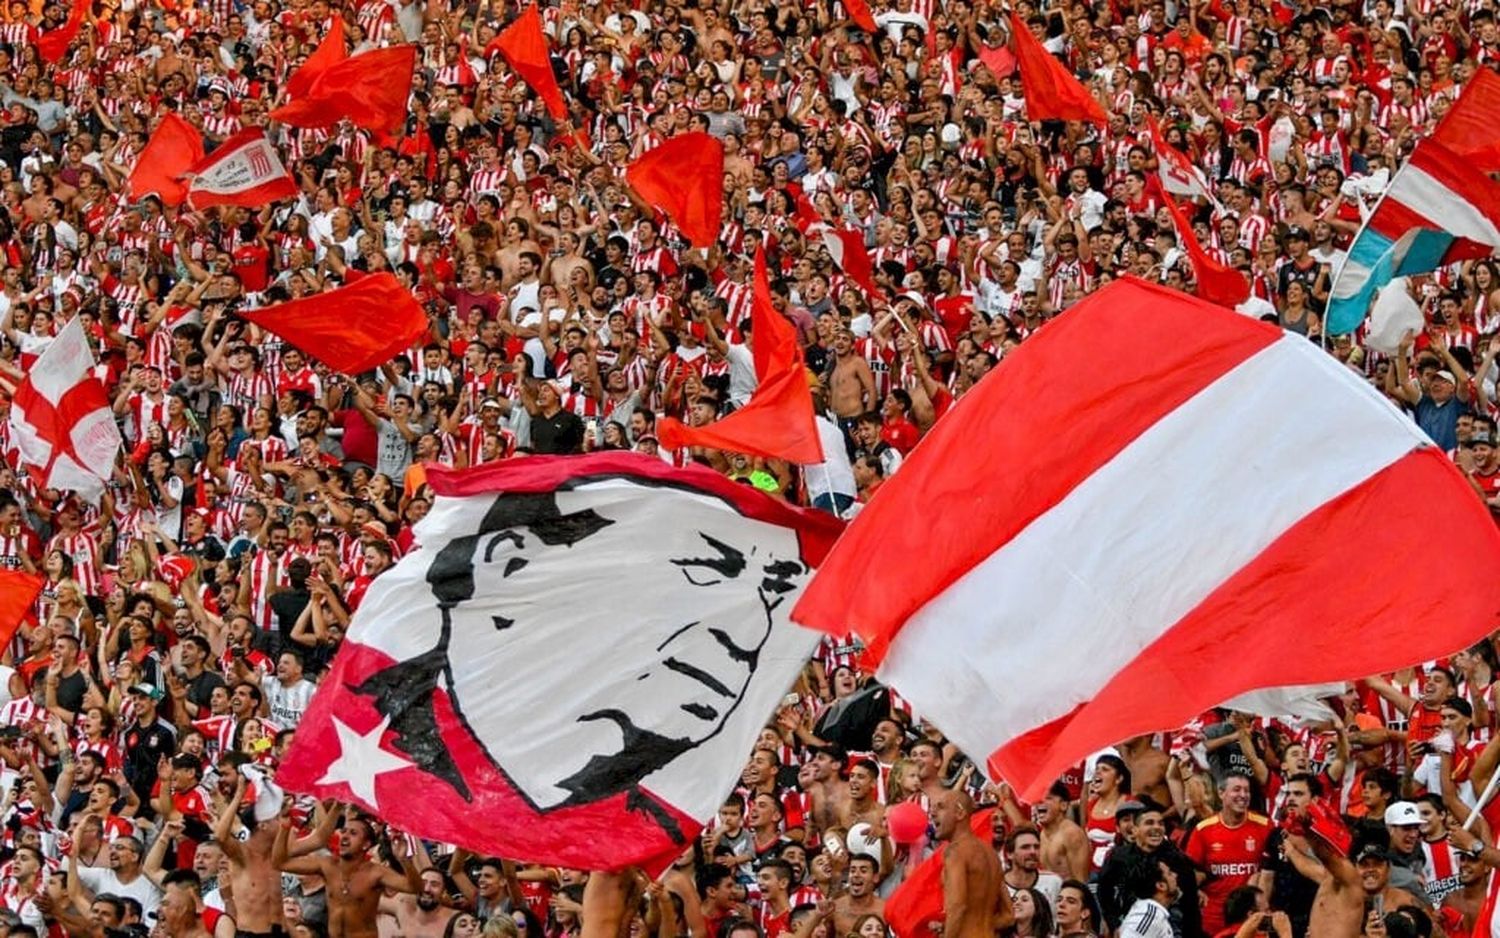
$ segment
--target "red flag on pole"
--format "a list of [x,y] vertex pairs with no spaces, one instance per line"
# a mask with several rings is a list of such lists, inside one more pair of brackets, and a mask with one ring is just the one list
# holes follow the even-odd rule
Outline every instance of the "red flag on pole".
[[627,167],[626,180],[646,203],[666,214],[688,238],[694,247],[705,248],[712,246],[719,236],[722,217],[724,148],[721,142],[707,133],[691,132],[674,137],[645,153]]
[[417,59],[417,46],[406,44],[368,51],[331,65],[313,80],[305,96],[295,99],[271,112],[271,119],[294,126],[313,128],[328,127],[347,117],[355,126],[382,133],[398,131],[406,120],[412,77]]
[[[436,495],[418,547],[374,581],[355,614],[331,669],[308,708],[276,779],[287,790],[353,801],[420,838],[461,843],[477,851],[572,868],[615,869],[637,864],[658,872],[694,842],[738,774],[737,766],[820,638],[788,621],[789,608],[843,525],[825,513],[796,508],[702,467],[677,468],[638,453],[510,459],[460,471],[431,467],[427,477]],[[630,582],[638,598],[628,614],[596,598],[620,582]]]
[[1185,251],[1193,268],[1197,295],[1206,300],[1231,308],[1236,307],[1249,296],[1249,283],[1241,272],[1221,263],[1206,253],[1197,239],[1188,218],[1183,213],[1170,195],[1163,200],[1172,217]]
[[304,97],[309,93],[316,82],[329,68],[347,59],[348,55],[345,43],[344,23],[341,15],[335,14],[328,32],[315,50],[289,78],[286,85],[289,96],[292,100]]
[[517,19],[508,26],[491,42],[491,48],[499,50],[513,69],[541,99],[551,117],[557,122],[568,119],[568,107],[552,68],[548,46],[539,12],[535,3],[530,3]]
[[878,32],[878,27],[866,0],[843,0],[845,8],[851,21],[866,33],[873,35]]
[[62,26],[54,30],[39,34],[36,40],[36,46],[39,57],[49,65],[57,63],[66,54],[67,50],[80,31],[83,21],[91,6],[91,0],[74,0],[68,18]]
[[1033,36],[1025,21],[1013,11],[1009,14],[1015,59],[1021,70],[1023,92],[1026,103],[1026,116],[1030,121],[1051,119],[1087,121],[1102,125],[1107,124],[1108,116],[1099,102],[1079,80]]
[[239,316],[279,336],[307,354],[346,374],[357,374],[379,366],[419,340],[428,330],[427,316],[421,305],[389,272],[365,276],[332,291],[255,310],[242,310]]
[[166,206],[175,207],[185,200],[188,184],[180,178],[204,158],[202,139],[199,131],[175,112],[168,112],[162,119],[143,149],[128,180],[129,196],[134,202],[154,193]]
[[1167,192],[1191,198],[1204,198],[1212,204],[1218,204],[1212,189],[1202,170],[1184,155],[1167,143],[1155,118],[1148,114],[1147,123],[1158,166],[1157,171],[1163,189]]
[[772,306],[764,249],[757,251],[752,297],[752,352],[759,384],[748,403],[721,420],[701,427],[688,427],[669,417],[657,422],[658,438],[669,448],[700,446],[767,457],[805,464],[823,462],[824,456],[814,417],[805,368],[795,328]]
[[195,210],[217,205],[235,205],[254,209],[277,200],[297,197],[299,188],[282,162],[276,149],[258,127],[249,127],[235,134],[226,140],[208,157],[186,172],[189,177],[187,198]]
[[8,646],[20,626],[33,611],[33,604],[45,584],[45,577],[20,570],[0,570],[0,645]]
[[[1384,398],[1305,338],[1182,293],[1128,277],[1099,289],[1005,358],[938,423],[847,529],[794,610],[796,621],[840,634],[859,633],[885,682],[1024,799],[1035,801],[1068,766],[1114,741],[1174,726],[1252,690],[1348,680],[1448,654],[1490,634],[1500,617],[1500,530],[1450,458]],[[1065,387],[1048,376],[1106,349],[1115,366],[1101,379]],[[1427,546],[1409,536],[1413,524],[1445,532],[1445,564],[1423,563]],[[920,511],[937,493],[981,492],[950,518]],[[1090,444],[1088,457],[1046,452],[1060,425]],[[1008,416],[977,437],[972,423],[999,412]],[[1237,650],[1233,668],[1210,652],[1227,642]]]
[[870,297],[878,296],[879,291],[874,281],[874,269],[864,239],[864,234],[858,230],[838,228],[824,221],[799,184],[788,182],[787,189],[793,198],[794,210],[793,223],[806,237],[819,240],[839,268]]

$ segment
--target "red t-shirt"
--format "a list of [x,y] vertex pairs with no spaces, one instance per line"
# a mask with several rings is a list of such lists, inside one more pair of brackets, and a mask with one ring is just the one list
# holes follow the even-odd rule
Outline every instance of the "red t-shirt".
[[1202,917],[1202,925],[1204,933],[1212,935],[1225,928],[1224,905],[1229,894],[1235,889],[1250,882],[1259,870],[1261,857],[1273,827],[1265,816],[1252,813],[1240,824],[1231,828],[1216,814],[1202,822],[1189,836],[1185,850],[1190,859],[1211,876],[1200,889],[1206,899]]
[[237,247],[232,254],[232,260],[235,272],[247,292],[261,292],[265,290],[269,279],[268,269],[269,251],[258,245],[250,244]]

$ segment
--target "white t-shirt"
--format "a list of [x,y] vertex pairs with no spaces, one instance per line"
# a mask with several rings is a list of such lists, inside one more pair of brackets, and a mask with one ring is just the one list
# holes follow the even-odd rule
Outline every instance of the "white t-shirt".
[[285,685],[273,674],[263,677],[262,688],[268,703],[271,722],[284,729],[293,729],[298,725],[309,704],[317,686],[304,678],[291,685]]
[[95,895],[106,893],[118,896],[134,898],[142,905],[144,919],[147,914],[157,910],[161,902],[162,892],[144,873],[138,873],[135,879],[128,884],[122,883],[113,869],[105,867],[88,867],[80,866],[78,870],[79,879],[88,890]]

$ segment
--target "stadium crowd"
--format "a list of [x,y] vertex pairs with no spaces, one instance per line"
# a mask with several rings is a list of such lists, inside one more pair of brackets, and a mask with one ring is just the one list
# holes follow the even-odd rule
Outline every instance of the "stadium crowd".
[[[1319,327],[1333,271],[1389,172],[1431,131],[1473,71],[1500,62],[1500,28],[1493,0],[1372,0],[1312,6],[1268,0],[1016,2],[1017,11],[1109,110],[1108,126],[1028,120],[1021,75],[991,73],[978,54],[1003,42],[1004,9],[988,0],[874,0],[872,35],[836,0],[558,0],[542,9],[557,75],[590,147],[577,147],[491,45],[515,4],[442,0],[97,0],[59,63],[43,61],[36,40],[68,19],[63,3],[13,0],[0,25],[0,387],[13,391],[64,323],[82,317],[126,442],[100,504],[38,485],[0,421],[0,568],[40,572],[46,586],[0,666],[0,935],[566,936],[579,934],[586,873],[486,858],[411,838],[353,810],[291,798],[267,819],[253,811],[370,583],[400,559],[431,502],[424,467],[620,448],[703,464],[780,497],[851,516],[960,396],[1012,349],[1099,286],[1127,273],[1190,291],[1193,273],[1165,208],[1147,118],[1213,182],[1218,204],[1189,206],[1198,240],[1251,284],[1241,311],[1316,340],[1404,408],[1494,505],[1500,505],[1495,378],[1500,348],[1500,266],[1470,261],[1413,282],[1430,325],[1388,357]],[[1484,905],[1498,816],[1461,828],[1500,760],[1492,644],[1351,687],[1335,719],[1273,721],[1220,711],[1177,731],[1131,739],[1061,778],[1042,802],[1021,804],[863,672],[854,640],[825,642],[787,705],[766,728],[717,821],[679,862],[641,889],[630,932],[699,938],[882,938],[884,904],[932,844],[888,837],[887,808],[915,802],[947,840],[973,800],[994,808],[985,836],[1004,859],[1008,936],[1307,935],[1319,890],[1356,895],[1359,913],[1323,935],[1467,935]],[[718,451],[667,451],[654,432],[662,415],[704,425],[746,402],[756,383],[747,341],[752,256],[767,250],[775,305],[800,331],[827,461],[805,467]],[[235,314],[340,285],[349,270],[393,272],[428,310],[430,335],[373,373],[342,376]],[[155,124],[172,111],[214,145],[244,126],[264,126],[303,190],[296,202],[199,212],[126,197],[126,182]],[[292,74],[336,18],[343,17],[351,51],[410,41],[421,46],[405,129],[381,140],[349,125],[314,131],[267,123]],[[690,129],[724,141],[724,230],[712,250],[697,250],[623,182],[631,159]],[[824,221],[863,232],[880,294],[852,283],[796,211],[804,197]]]

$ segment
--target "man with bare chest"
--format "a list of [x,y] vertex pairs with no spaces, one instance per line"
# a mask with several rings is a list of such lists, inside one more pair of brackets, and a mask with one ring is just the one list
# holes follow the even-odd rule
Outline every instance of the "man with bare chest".
[[876,830],[883,830],[885,809],[876,797],[879,774],[879,766],[871,759],[865,758],[858,761],[849,771],[847,790],[848,797],[841,815],[840,823],[846,830],[860,823],[866,823]]
[[833,902],[831,911],[837,935],[847,935],[852,932],[856,921],[865,914],[883,915],[884,901],[874,893],[879,877],[878,859],[865,854],[853,854],[848,861],[847,890]]
[[1036,807],[1036,818],[1041,838],[1042,866],[1058,874],[1064,879],[1086,880],[1089,873],[1089,841],[1083,828],[1066,815],[1069,802],[1067,787],[1061,783],[1055,783],[1046,796]]
[[323,855],[291,859],[288,855],[289,822],[284,822],[278,832],[273,850],[273,862],[282,872],[319,873],[325,878],[328,904],[328,933],[331,938],[378,938],[377,919],[382,895],[387,889],[402,893],[421,892],[421,883],[415,869],[404,854],[401,839],[395,840],[393,848],[406,870],[406,876],[370,859],[369,855],[378,843],[370,822],[361,817],[347,817],[338,837],[338,856]]
[[840,428],[848,440],[858,416],[877,408],[878,400],[873,373],[866,359],[855,351],[853,334],[847,328],[839,328],[834,341],[835,358],[829,382],[829,401]]
[[971,829],[969,820],[973,810],[973,802],[965,790],[950,790],[934,799],[931,811],[937,839],[947,843],[943,858],[942,883],[945,919],[943,931],[945,938],[988,938],[1011,927],[1014,920],[1008,890],[1004,888],[1003,871],[998,857],[992,847],[977,837]]
[[817,751],[810,762],[811,783],[808,787],[817,831],[824,832],[838,826],[845,813],[850,796],[849,784],[843,777],[843,751],[835,747],[827,747]]
[[396,918],[399,934],[405,938],[442,938],[450,919],[457,915],[457,910],[443,905],[444,877],[439,870],[430,867],[421,871],[421,891],[415,895],[400,893],[380,899],[380,912]]
[[[281,824],[276,818],[256,823],[243,841],[236,837],[234,831],[247,786],[246,776],[238,771],[238,760],[227,756],[220,761],[220,772],[234,774],[236,782],[235,792],[215,820],[214,835],[230,865],[226,893],[233,898],[238,934],[250,938],[270,935],[282,922],[282,898],[279,873],[273,859],[273,852]],[[338,818],[331,802],[324,806],[317,826],[308,838],[288,845],[288,856],[299,857],[327,844]]]

